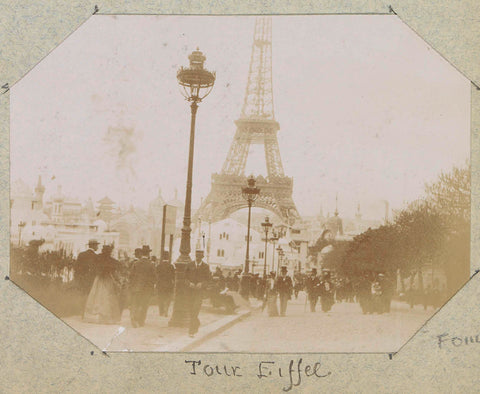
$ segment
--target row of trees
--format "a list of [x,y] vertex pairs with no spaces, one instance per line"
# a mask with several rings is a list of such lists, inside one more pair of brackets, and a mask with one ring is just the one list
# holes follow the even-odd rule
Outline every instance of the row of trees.
[[[441,174],[436,182],[426,185],[425,197],[412,203],[406,208],[396,213],[395,218],[392,222],[375,229],[370,229],[354,238],[352,242],[336,242],[332,252],[325,257],[324,264],[337,270],[341,275],[356,276],[366,271],[396,273],[398,269],[404,278],[416,273],[423,266],[428,265],[434,269],[441,269],[446,273],[448,290],[452,292],[459,288],[469,277],[470,255],[470,170],[468,164],[463,167],[456,167],[450,172]],[[317,249],[322,248],[325,242],[319,239]]]
[[42,244],[44,240],[31,240],[27,246],[21,247],[11,244],[10,251],[10,278],[14,282],[39,302],[51,311],[58,316],[68,316],[71,310],[78,310],[79,306],[72,307],[73,304],[78,303],[79,298],[74,294],[70,280],[74,261],[73,257],[64,250],[50,251],[39,253],[39,248]]
[[31,277],[35,277],[40,280],[44,279],[55,280],[59,278],[64,274],[65,270],[70,270],[73,266],[74,260],[72,254],[67,254],[64,249],[39,253],[39,249],[45,240],[31,240],[27,246],[21,247],[11,244],[10,249],[10,274],[12,279],[22,275],[27,275]]

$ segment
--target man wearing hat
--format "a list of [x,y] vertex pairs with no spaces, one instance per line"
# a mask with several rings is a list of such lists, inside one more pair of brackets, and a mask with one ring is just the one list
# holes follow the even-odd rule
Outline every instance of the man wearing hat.
[[98,249],[99,242],[93,238],[88,241],[88,249],[78,254],[77,260],[75,265],[74,274],[74,278],[81,297],[81,309],[83,312],[86,300],[91,289],[96,275],[96,266],[98,262],[98,256],[96,252]]
[[141,258],[134,262],[130,274],[130,288],[131,298],[130,313],[132,326],[135,328],[144,326],[149,305],[153,294],[155,282],[155,269],[149,257],[151,250],[148,245],[144,245],[141,250]]
[[204,253],[202,249],[197,249],[195,253],[195,261],[188,264],[185,273],[186,284],[189,291],[189,313],[190,317],[189,334],[192,338],[197,333],[200,323],[198,316],[202,303],[204,293],[210,281],[211,275],[209,267],[203,260]]
[[312,267],[311,273],[306,279],[305,283],[311,312],[315,312],[315,310],[319,294],[320,288],[320,281],[317,275],[317,269]]
[[279,296],[280,302],[280,316],[285,316],[287,305],[288,300],[291,299],[292,292],[293,288],[293,285],[291,277],[287,275],[287,267],[282,265],[280,273],[276,281],[276,288]]

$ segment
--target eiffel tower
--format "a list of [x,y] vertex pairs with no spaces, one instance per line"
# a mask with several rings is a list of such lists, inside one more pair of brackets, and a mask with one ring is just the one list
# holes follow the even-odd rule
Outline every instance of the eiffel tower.
[[216,173],[212,175],[211,191],[194,216],[210,222],[215,222],[226,218],[235,211],[247,207],[247,203],[242,197],[241,188],[247,185],[247,177],[244,173],[250,147],[253,144],[264,145],[267,174],[266,178],[260,175],[256,177],[256,185],[260,190],[260,194],[254,206],[266,209],[274,213],[287,225],[292,225],[300,216],[292,199],[293,179],[284,174],[277,137],[277,133],[280,127],[274,116],[272,77],[272,22],[271,17],[257,17],[255,24],[254,37],[245,96],[240,118],[235,122],[237,129],[232,143],[220,174]]

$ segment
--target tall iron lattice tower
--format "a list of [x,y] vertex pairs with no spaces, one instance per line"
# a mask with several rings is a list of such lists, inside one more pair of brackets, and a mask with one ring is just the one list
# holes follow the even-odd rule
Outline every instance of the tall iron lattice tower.
[[272,22],[271,17],[257,17],[255,24],[254,37],[245,96],[240,118],[236,122],[237,130],[220,174],[212,174],[212,185],[210,193],[203,201],[195,216],[211,222],[215,222],[224,219],[237,210],[247,207],[247,203],[242,197],[241,188],[246,185],[247,179],[245,168],[251,144],[264,145],[267,174],[266,178],[260,175],[256,177],[256,184],[260,189],[260,195],[254,206],[267,209],[279,216],[285,224],[292,225],[300,216],[292,199],[293,179],[285,176],[281,159],[277,136],[279,125],[274,116],[273,88],[272,83]]

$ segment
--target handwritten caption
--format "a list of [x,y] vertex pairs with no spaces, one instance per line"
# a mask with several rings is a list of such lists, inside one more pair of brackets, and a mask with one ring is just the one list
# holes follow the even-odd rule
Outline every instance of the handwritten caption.
[[480,334],[464,336],[453,336],[447,333],[442,333],[444,334],[437,335],[437,343],[439,348],[445,348],[448,346],[459,347],[463,346],[467,346],[471,344],[480,344]]
[[303,358],[293,359],[285,364],[274,361],[266,360],[260,361],[255,368],[247,368],[236,365],[216,364],[210,363],[200,360],[185,360],[189,371],[190,375],[205,376],[209,377],[220,376],[239,378],[246,376],[253,376],[259,379],[272,379],[279,378],[284,380],[285,384],[282,388],[283,391],[287,392],[300,385],[303,377],[310,379],[316,379],[325,378],[331,375],[331,371],[325,371],[320,361],[312,363],[304,363]]

